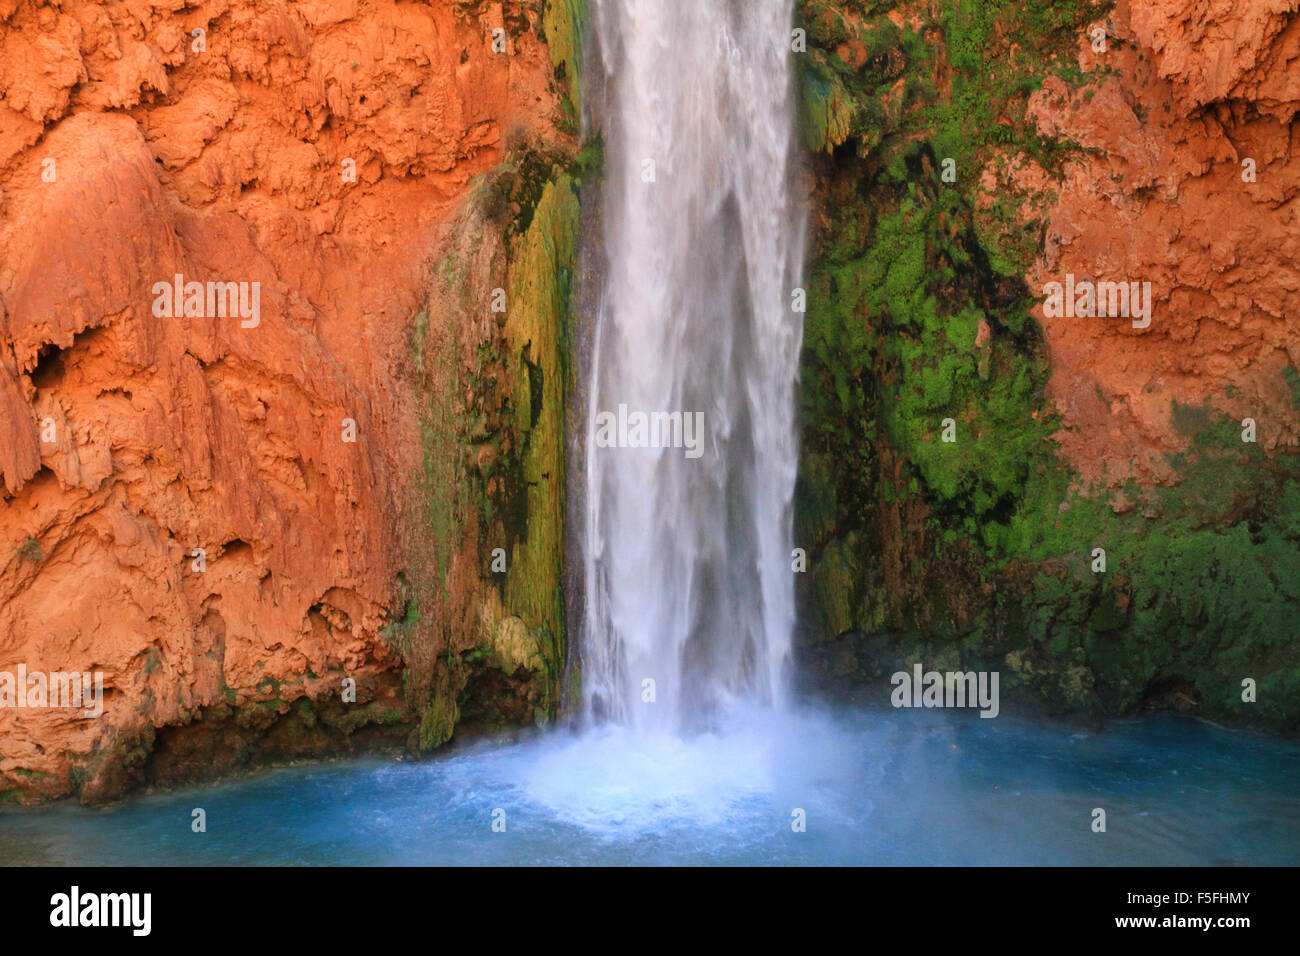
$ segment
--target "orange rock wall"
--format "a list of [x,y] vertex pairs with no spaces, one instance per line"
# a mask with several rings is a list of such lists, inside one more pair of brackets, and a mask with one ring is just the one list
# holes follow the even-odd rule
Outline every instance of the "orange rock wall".
[[[378,633],[390,614],[401,614],[396,578],[404,565],[403,518],[420,457],[416,379],[410,365],[411,319],[427,298],[430,264],[472,177],[500,162],[508,142],[553,137],[552,63],[533,29],[537,4],[451,0],[168,3],[0,0],[0,669],[103,671],[106,713],[97,720],[66,710],[0,709],[0,786],[51,797],[70,791],[99,755],[147,727],[185,724],[212,705],[336,694],[343,674],[400,710],[395,657]],[[156,318],[153,285],[179,274],[189,280],[260,283],[260,322],[228,317]],[[494,28],[507,30],[506,54],[491,50]],[[195,571],[193,549],[205,551],[206,570]],[[345,419],[355,422],[355,442],[345,442]]]
[[[1300,105],[1300,4],[1293,0],[1123,0],[1105,22],[1109,39],[1104,54],[1083,41],[1079,64],[1090,73],[1115,67],[1120,72],[1073,91],[1058,77],[1049,77],[1029,107],[1043,134],[1065,136],[1097,152],[1070,165],[1049,219],[1043,260],[1026,278],[1034,292],[1072,272],[1077,279],[1151,282],[1153,302],[1151,325],[1139,330],[1123,319],[1040,317],[1047,340],[1051,370],[1050,395],[1064,414],[1063,451],[1086,479],[1112,485],[1134,477],[1141,483],[1174,481],[1165,456],[1186,444],[1173,423],[1174,404],[1211,404],[1236,419],[1256,418],[1260,445],[1269,451],[1300,442],[1283,369],[1300,366],[1300,168],[1300,130],[1294,120]],[[1243,181],[1246,159],[1254,160],[1254,182]]]

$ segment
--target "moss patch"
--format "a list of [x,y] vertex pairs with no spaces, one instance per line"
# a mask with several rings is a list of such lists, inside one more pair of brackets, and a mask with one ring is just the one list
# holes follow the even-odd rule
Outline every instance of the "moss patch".
[[[1023,4],[953,0],[898,27],[886,17],[891,3],[804,0],[799,9],[811,46],[801,63],[805,139],[814,150],[818,189],[802,369],[803,452],[796,501],[797,544],[810,551],[809,574],[799,576],[807,656],[869,678],[923,653],[1005,671],[1004,692],[1063,710],[1127,714],[1147,706],[1178,705],[1218,719],[1294,730],[1300,722],[1294,644],[1286,625],[1300,607],[1295,456],[1267,458],[1206,406],[1174,410],[1189,449],[1172,462],[1181,483],[1171,489],[1125,489],[1120,497],[1081,487],[1050,438],[1059,425],[1042,396],[1048,369],[1023,276],[1038,251],[1039,221],[1022,217],[1045,197],[1006,194],[980,174],[1024,162],[1053,173],[1078,144],[1042,140],[1025,119],[1025,100],[1050,72],[1082,84],[1073,53],[1101,6],[1083,3]],[[1241,702],[1242,679],[1258,681],[1259,703]],[[1106,571],[1093,573],[1093,548],[1106,549]]]
[[422,716],[415,746],[424,751],[444,744],[465,720],[486,727],[550,720],[557,704],[565,651],[562,585],[565,494],[565,398],[568,388],[568,317],[575,264],[578,206],[573,157],[524,148],[480,180],[434,275],[429,304],[412,322],[412,354],[425,398],[422,420],[424,458],[407,536],[411,543],[400,614],[384,634],[404,658],[406,699]]

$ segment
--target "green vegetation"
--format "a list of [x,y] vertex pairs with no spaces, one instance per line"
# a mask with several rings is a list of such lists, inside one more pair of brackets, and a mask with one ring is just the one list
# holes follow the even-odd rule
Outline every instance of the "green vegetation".
[[[1181,482],[1173,488],[1125,488],[1120,498],[1085,487],[1058,456],[1052,437],[1060,426],[1042,393],[1048,371],[1023,274],[1038,252],[1041,197],[1013,191],[1004,174],[1015,164],[1035,164],[1053,174],[1077,144],[1043,140],[1024,117],[1027,98],[1051,72],[1082,85],[1072,52],[1101,5],[951,1],[920,25],[898,27],[885,16],[894,4],[864,0],[803,0],[810,53],[801,58],[805,139],[815,152],[822,214],[810,266],[801,394],[804,442],[796,515],[798,539],[813,559],[801,600],[819,638],[854,641],[859,676],[881,676],[906,659],[1003,667],[1006,691],[1061,709],[1119,713],[1180,699],[1206,716],[1294,729],[1300,719],[1300,675],[1287,622],[1300,602],[1297,459],[1267,457],[1207,407],[1174,410],[1190,448],[1171,463]],[[1241,680],[1250,676],[1259,683],[1259,704],[1241,703]],[[1093,573],[1093,548],[1106,550],[1106,571]],[[1300,408],[1300,376],[1290,369],[1286,378]],[[949,419],[957,441],[941,440]]]
[[[411,353],[424,401],[421,417],[423,459],[407,537],[413,544],[391,621],[381,632],[404,661],[403,685],[408,703],[419,714],[418,749],[429,750],[447,742],[463,720],[495,726],[522,720],[548,721],[557,707],[565,653],[562,577],[565,450],[565,403],[570,382],[568,321],[577,250],[578,184],[601,173],[603,146],[596,138],[574,152],[525,143],[512,148],[502,163],[476,180],[457,229],[435,265],[429,305],[412,320]],[[577,130],[580,105],[579,74],[587,0],[541,0],[539,34],[548,46],[561,99],[560,129]],[[504,573],[491,566],[503,555]]]
[[[599,162],[599,142],[574,157],[520,148],[477,182],[457,232],[437,266],[430,306],[412,321],[412,361],[426,399],[422,417],[424,458],[409,537],[417,546],[400,585],[402,616],[383,631],[406,665],[403,682],[409,704],[420,713],[419,748],[426,751],[447,741],[463,719],[487,726],[550,719],[558,702],[565,650],[562,565],[565,501],[565,403],[569,385],[569,312],[576,258],[579,211],[575,175],[590,176]],[[450,312],[457,319],[434,327],[429,315]]]
[[510,297],[514,305],[505,325],[506,338],[513,344],[519,365],[525,372],[517,383],[514,427],[520,438],[523,524],[507,530],[511,544],[504,598],[506,605],[534,631],[548,668],[546,710],[556,696],[563,661],[563,522],[565,507],[565,404],[570,372],[568,361],[570,352],[568,319],[577,247],[579,211],[573,182],[564,172],[544,188],[530,231],[524,236],[515,259]]
[[580,77],[582,47],[587,17],[587,0],[544,0],[542,15],[542,33],[556,72],[556,78],[565,84],[566,92],[561,105],[566,123],[576,131],[581,105]]
[[35,538],[29,536],[24,538],[21,544],[11,547],[11,551],[16,554],[20,559],[37,563],[43,559],[44,555],[39,543]]

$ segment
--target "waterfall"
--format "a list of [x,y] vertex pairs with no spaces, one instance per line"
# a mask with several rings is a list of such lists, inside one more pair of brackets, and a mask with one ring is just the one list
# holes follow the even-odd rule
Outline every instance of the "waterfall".
[[794,393],[803,320],[791,301],[802,270],[804,215],[792,196],[793,102],[790,0],[593,0],[598,119],[605,139],[606,175],[601,202],[605,271],[597,309],[587,401],[582,682],[584,708],[591,719],[674,733],[708,726],[720,709],[737,700],[780,706],[790,665],[794,604],[792,569],[792,497],[798,462]]

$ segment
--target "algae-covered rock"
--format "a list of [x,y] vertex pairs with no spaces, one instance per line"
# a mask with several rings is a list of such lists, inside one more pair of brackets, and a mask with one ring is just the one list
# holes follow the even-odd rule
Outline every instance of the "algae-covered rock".
[[[1300,726],[1294,622],[1300,609],[1300,460],[1292,449],[1242,442],[1242,427],[1205,404],[1172,409],[1187,450],[1166,457],[1167,484],[1112,486],[1091,482],[1058,452],[1062,422],[1045,392],[1051,369],[1025,276],[1043,251],[1044,225],[1035,212],[1078,143],[1046,139],[1025,112],[1025,99],[1051,73],[1074,85],[1092,81],[1078,71],[1079,38],[1098,7],[963,1],[902,10],[889,3],[805,0],[798,5],[810,48],[800,62],[803,124],[816,183],[800,397],[804,444],[796,503],[796,541],[808,553],[809,573],[799,590],[809,656],[839,670],[855,655],[865,676],[907,659],[1006,669],[1005,692],[1067,712],[1124,714],[1150,706],[1175,706],[1221,720],[1293,730]],[[1013,192],[996,171],[1034,168],[1045,185]],[[1285,417],[1300,413],[1300,375],[1283,375],[1296,398]],[[1246,679],[1253,680],[1258,699],[1243,699]]]

